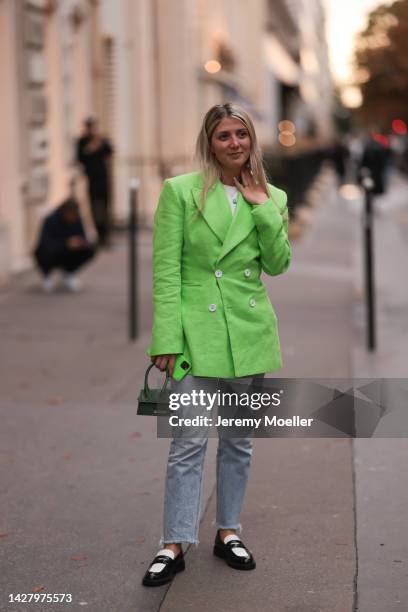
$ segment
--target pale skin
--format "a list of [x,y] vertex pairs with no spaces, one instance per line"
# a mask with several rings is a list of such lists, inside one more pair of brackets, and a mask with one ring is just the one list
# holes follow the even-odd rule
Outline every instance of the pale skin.
[[66,246],[70,249],[75,250],[81,249],[87,246],[87,242],[83,237],[79,236],[73,236],[69,238],[68,238],[66,242]]
[[[261,205],[269,199],[269,195],[264,190],[262,186],[256,184],[252,175],[247,166],[251,145],[250,135],[244,124],[238,119],[234,117],[226,117],[220,121],[211,138],[211,151],[216,158],[221,167],[221,180],[223,184],[237,187],[247,202],[252,205]],[[169,375],[173,375],[176,354],[164,354],[150,357],[152,361],[159,370],[164,371],[168,365]],[[172,550],[176,556],[181,552],[181,543],[165,543],[165,548]],[[236,530],[230,529],[220,529],[219,533],[222,540],[228,535],[236,535]]]
[[92,138],[86,147],[86,152],[88,153],[92,153],[96,151],[101,147],[102,143],[102,139],[100,135],[96,134],[92,136]]
[[99,149],[103,143],[102,138],[98,131],[97,121],[95,121],[89,125],[89,124],[85,123],[85,133],[91,136],[91,141],[90,139],[85,149],[86,153],[90,154],[93,153]]

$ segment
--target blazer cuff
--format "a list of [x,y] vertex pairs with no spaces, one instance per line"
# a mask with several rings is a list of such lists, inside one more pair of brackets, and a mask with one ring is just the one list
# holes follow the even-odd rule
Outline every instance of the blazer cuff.
[[277,204],[270,198],[262,204],[258,205],[253,205],[251,213],[258,230],[270,229],[272,228],[276,231],[278,231],[283,222],[282,214]]
[[159,341],[152,341],[146,352],[150,356],[162,355],[179,354],[183,353],[184,343],[162,343]]

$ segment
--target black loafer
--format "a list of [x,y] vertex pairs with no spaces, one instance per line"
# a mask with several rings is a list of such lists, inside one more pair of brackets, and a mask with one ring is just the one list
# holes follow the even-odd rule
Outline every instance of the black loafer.
[[[214,555],[225,560],[230,567],[241,570],[250,570],[255,569],[256,564],[252,554],[238,537],[230,540],[225,544],[221,539],[218,532],[217,533],[213,551]],[[241,551],[245,551],[245,556]]]
[[[175,574],[184,570],[185,568],[185,563],[182,550],[174,560],[169,556],[160,551],[158,555],[154,559],[144,576],[142,583],[145,586],[160,586],[169,582],[174,578]],[[155,568],[156,571],[151,571],[155,564],[160,564],[162,567]]]

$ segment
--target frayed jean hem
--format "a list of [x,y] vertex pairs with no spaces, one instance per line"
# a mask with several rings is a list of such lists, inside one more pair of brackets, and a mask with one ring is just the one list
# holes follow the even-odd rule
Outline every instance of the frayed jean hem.
[[166,545],[164,544],[176,544],[193,545],[198,548],[199,543],[199,539],[193,539],[189,537],[185,538],[186,537],[176,537],[165,539],[162,535],[159,542],[159,546],[162,547]]
[[233,530],[237,531],[238,535],[242,533],[242,526],[240,523],[236,524],[229,525],[222,523],[217,522],[215,518],[212,522],[212,526],[213,526],[218,530],[222,529],[223,530]]

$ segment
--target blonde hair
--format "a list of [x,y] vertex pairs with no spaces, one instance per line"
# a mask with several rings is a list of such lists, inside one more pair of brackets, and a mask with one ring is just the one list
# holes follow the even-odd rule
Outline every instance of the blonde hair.
[[196,144],[196,152],[195,156],[203,175],[203,188],[200,199],[200,211],[202,211],[209,191],[221,177],[221,166],[211,150],[211,140],[214,132],[221,120],[227,117],[233,117],[241,121],[248,131],[251,143],[249,159],[248,161],[250,170],[255,182],[263,187],[266,193],[268,193],[266,176],[262,161],[262,154],[257,141],[254,125],[250,117],[246,111],[241,108],[230,103],[216,105],[210,108],[204,117],[201,129],[198,136]]

